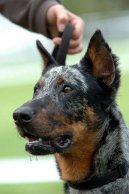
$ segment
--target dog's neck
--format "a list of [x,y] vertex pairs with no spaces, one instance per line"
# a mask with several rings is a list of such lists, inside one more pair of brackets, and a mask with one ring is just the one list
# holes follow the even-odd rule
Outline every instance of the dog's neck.
[[129,152],[129,142],[128,144],[129,133],[127,128],[125,124],[121,114],[116,104],[114,104],[111,109],[110,111],[110,115],[109,120],[108,120],[106,125],[105,126],[103,138],[101,145],[97,151],[94,158],[94,164],[95,174],[97,175],[102,174],[113,169],[119,165],[127,160],[126,154]]
[[[57,156],[57,161],[60,169],[61,171],[62,179],[66,181],[72,181],[77,182],[73,180],[68,179],[74,175],[74,177],[79,178],[79,174],[82,179],[76,181],[81,182],[84,177],[82,176],[85,176],[85,178],[89,178],[93,176],[98,176],[106,174],[107,172],[111,172],[114,169],[120,164],[124,163],[125,161],[128,163],[126,155],[129,151],[129,144],[128,140],[129,138],[129,134],[122,117],[116,105],[114,104],[110,110],[110,116],[105,122],[102,130],[103,136],[101,140],[101,144],[94,155],[95,156],[89,155],[89,158],[83,156],[86,152],[86,150],[82,150],[81,156],[75,155],[73,159],[71,154],[71,156],[69,156],[70,160],[66,159],[64,155],[62,158],[60,154],[58,159],[58,157]],[[79,171],[83,171],[82,175]],[[102,136],[102,134],[100,135],[98,136]],[[66,177],[62,177],[65,175]],[[69,176],[67,177],[67,175],[71,175]]]

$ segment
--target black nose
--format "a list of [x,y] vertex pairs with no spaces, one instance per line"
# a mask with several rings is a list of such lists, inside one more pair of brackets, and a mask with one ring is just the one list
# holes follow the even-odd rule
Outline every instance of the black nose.
[[19,122],[24,124],[27,123],[31,122],[31,121],[33,118],[35,114],[33,110],[31,108],[27,107],[20,107],[22,108],[18,108],[13,114],[13,117],[15,121],[15,122],[19,123]]

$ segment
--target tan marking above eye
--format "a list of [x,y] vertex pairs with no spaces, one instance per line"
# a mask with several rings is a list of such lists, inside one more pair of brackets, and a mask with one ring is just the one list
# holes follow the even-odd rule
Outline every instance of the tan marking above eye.
[[64,79],[61,77],[56,80],[56,84],[59,86],[60,85],[64,82]]
[[40,88],[41,87],[44,85],[44,81],[43,80],[39,80],[38,85],[39,83]]

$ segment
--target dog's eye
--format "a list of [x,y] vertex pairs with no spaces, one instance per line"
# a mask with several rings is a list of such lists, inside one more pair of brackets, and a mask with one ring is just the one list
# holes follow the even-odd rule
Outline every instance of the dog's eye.
[[72,91],[74,91],[72,90],[74,89],[69,86],[65,86],[62,91],[64,93],[70,93]]

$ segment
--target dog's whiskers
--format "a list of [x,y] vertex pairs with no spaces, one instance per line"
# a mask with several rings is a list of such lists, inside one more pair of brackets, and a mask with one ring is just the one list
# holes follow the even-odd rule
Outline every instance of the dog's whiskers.
[[[34,161],[34,159],[33,161],[34,157],[30,154],[29,153],[29,158],[30,162]],[[39,158],[37,157],[39,156],[35,156],[35,162],[36,160],[37,162]]]
[[37,155],[35,159],[36,159],[37,162],[38,160],[38,156]]
[[32,155],[29,154],[29,159],[31,163],[32,161]]

